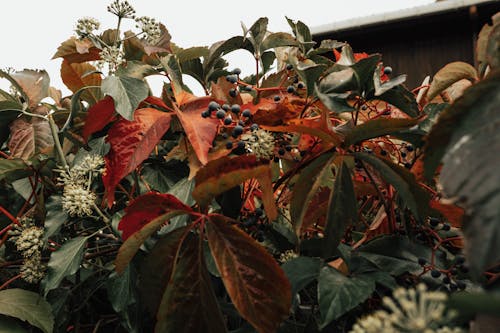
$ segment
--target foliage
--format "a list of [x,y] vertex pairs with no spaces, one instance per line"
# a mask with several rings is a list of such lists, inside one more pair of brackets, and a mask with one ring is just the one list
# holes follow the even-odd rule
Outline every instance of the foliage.
[[[289,332],[348,331],[358,318],[381,307],[383,297],[399,286],[408,288],[424,282],[429,288],[451,293],[450,306],[471,314],[471,305],[486,295],[482,287],[498,293],[500,227],[497,165],[499,152],[497,104],[500,88],[497,45],[499,23],[485,27],[480,36],[480,69],[456,61],[439,71],[430,85],[408,90],[403,84],[407,76],[392,77],[379,54],[354,53],[347,43],[328,40],[316,45],[306,24],[287,19],[294,34],[267,32],[267,18],[261,18],[239,35],[211,46],[182,49],[171,43],[167,28],[149,17],[137,17],[129,3],[115,0],[107,10],[118,17],[118,27],[100,32],[96,19],[79,19],[75,36],[62,43],[53,57],[62,59],[61,76],[73,95],[62,99],[44,71],[0,72],[13,85],[10,92],[0,91],[1,146],[0,161],[2,261],[0,307],[0,325],[22,331],[33,325],[44,332],[95,331],[152,332]],[[224,55],[243,48],[254,56],[257,71],[245,78],[239,69],[229,70]],[[166,79],[161,96],[152,96],[145,77],[160,74]],[[454,101],[445,90],[465,78],[473,85]],[[182,80],[188,74],[199,83],[206,96],[196,97]],[[121,20],[135,19],[140,32],[120,31]],[[493,296],[490,307],[499,306]]]

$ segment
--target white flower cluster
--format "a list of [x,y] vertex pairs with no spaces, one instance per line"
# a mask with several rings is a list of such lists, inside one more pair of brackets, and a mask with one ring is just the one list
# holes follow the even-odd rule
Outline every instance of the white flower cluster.
[[44,232],[42,228],[34,226],[31,219],[25,219],[20,221],[21,225],[17,225],[11,232],[10,240],[14,242],[18,251],[20,252],[24,259],[23,264],[20,269],[21,276],[27,283],[37,283],[45,276],[45,267],[42,262],[41,259],[42,250],[44,246],[43,236]]
[[274,153],[275,143],[273,135],[267,131],[260,129],[255,129],[249,133],[242,135],[241,139],[245,142],[245,148],[249,151],[256,155],[257,158],[270,159],[273,157]]
[[136,27],[142,30],[142,31],[145,35],[146,42],[150,44],[154,44],[155,43],[160,39],[161,35],[161,31],[160,24],[153,18],[152,18],[144,16],[143,17],[139,17],[135,19],[137,23]]
[[59,170],[61,173],[58,181],[64,185],[62,204],[63,209],[71,216],[87,216],[92,215],[94,204],[95,206],[96,195],[87,187],[91,184],[94,173],[100,173],[104,171],[101,167],[104,163],[102,156],[91,154],[86,156],[77,164],[69,170]]
[[456,313],[446,310],[445,304],[447,297],[446,293],[434,291],[428,291],[424,284],[420,284],[414,289],[410,289],[398,288],[394,290],[392,298],[388,297],[383,297],[383,304],[389,311],[379,310],[372,314],[357,321],[350,332],[353,333],[372,333],[379,332],[396,333],[403,332],[426,333],[463,333],[463,330],[459,328],[451,328],[447,326],[456,315]]
[[78,20],[75,28],[75,32],[78,36],[80,38],[84,38],[93,33],[93,31],[98,30],[100,26],[100,22],[99,21],[95,19],[90,17],[85,17],[87,18],[82,18]]
[[112,45],[114,46],[108,46],[104,47],[100,53],[100,58],[98,67],[102,67],[106,63],[108,64],[110,73],[114,73],[118,68],[121,64],[125,62],[124,55],[124,51],[118,46]]
[[119,17],[120,18],[134,18],[135,10],[129,3],[130,2],[126,1],[115,0],[107,7],[107,11]]
[[299,256],[295,251],[291,250],[288,250],[283,253],[280,254],[279,261],[282,265],[283,264]]

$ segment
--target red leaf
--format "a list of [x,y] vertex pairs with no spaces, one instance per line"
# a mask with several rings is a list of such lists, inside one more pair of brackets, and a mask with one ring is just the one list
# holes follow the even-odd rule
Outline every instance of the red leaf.
[[115,188],[121,180],[143,162],[150,154],[155,146],[170,127],[171,114],[163,112],[150,108],[135,110],[134,117],[134,121],[129,121],[123,118],[115,123],[108,133],[107,141],[111,146],[110,150],[105,159],[106,167],[103,177],[103,181],[107,194],[108,206],[111,207],[114,201],[114,192]]
[[145,225],[157,217],[175,210],[182,210],[188,212],[192,211],[191,207],[187,206],[174,196],[170,194],[161,194],[154,192],[150,192],[139,197],[132,201],[125,209],[125,214],[118,225],[118,230],[123,231],[122,235],[122,239],[125,240],[140,229]]
[[87,141],[91,134],[101,130],[112,121],[115,119],[115,110],[113,98],[111,96],[107,96],[89,108],[86,119],[82,134],[84,140]]
[[[141,103],[140,107],[147,107],[147,105],[148,103],[155,106],[168,110],[169,108],[162,99],[154,96],[149,96]],[[144,106],[143,104],[144,102]]]
[[272,178],[270,166],[268,161],[259,160],[253,155],[244,155],[236,157],[224,157],[211,161],[195,175],[196,186],[193,192],[193,198],[202,206],[208,205],[215,196],[224,192],[235,186],[241,184],[246,180],[252,178],[257,178],[261,187],[264,207],[269,220],[273,220],[277,217],[277,213],[271,179]]
[[208,108],[208,105],[212,99],[208,96],[195,99],[188,102],[182,107],[182,111],[176,109],[176,113],[196,154],[200,162],[204,165],[208,162],[208,152],[217,133],[219,122],[219,120],[210,118],[202,118],[201,113]]
[[269,253],[253,239],[241,230],[230,224],[230,220],[221,215],[211,213],[207,227],[207,235],[210,249],[227,291],[234,305],[241,315],[261,333],[275,332],[281,323],[289,314],[291,303],[291,286],[283,271]]
[[61,57],[68,61],[70,63],[80,63],[88,61],[99,60],[100,58],[100,49],[96,48],[92,42],[88,39],[80,40],[73,36],[69,39],[63,42],[58,48],[56,54],[51,58],[54,59]]

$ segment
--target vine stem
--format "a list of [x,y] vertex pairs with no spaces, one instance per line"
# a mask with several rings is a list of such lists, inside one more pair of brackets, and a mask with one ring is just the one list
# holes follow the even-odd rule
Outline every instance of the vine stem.
[[20,274],[17,275],[11,278],[4,283],[0,286],[0,290],[4,289],[5,288],[13,282],[22,277],[22,275]]
[[58,128],[52,116],[52,112],[47,115],[47,118],[51,132],[54,141],[54,145],[60,161],[62,165],[65,170],[69,170],[69,166],[64,156],[64,153],[61,144],[59,140],[58,132]]
[[1,212],[5,215],[14,223],[18,225],[20,225],[20,223],[17,218],[16,218],[2,206],[0,204],[0,212]]

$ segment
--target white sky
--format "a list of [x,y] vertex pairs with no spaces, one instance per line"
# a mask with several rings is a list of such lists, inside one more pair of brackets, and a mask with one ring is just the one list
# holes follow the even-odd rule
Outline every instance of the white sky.
[[[129,0],[136,10],[138,16],[151,16],[164,23],[172,36],[172,41],[182,47],[209,45],[214,42],[238,35],[242,32],[240,22],[244,22],[248,27],[258,18],[264,16],[269,17],[269,31],[290,31],[285,16],[302,21],[311,27],[342,20],[396,10],[435,2],[431,0],[293,0],[283,1],[263,0],[231,1],[206,1],[182,0],[173,2],[148,0]],[[60,59],[51,60],[58,46],[73,34],[75,22],[82,17],[89,16],[97,18],[101,23],[101,29],[114,28],[116,23],[116,17],[106,11],[106,7],[112,1],[92,0],[11,0],[3,2],[0,26],[2,48],[0,52],[0,68],[12,67],[17,70],[26,68],[47,70],[51,78],[51,85],[68,93],[59,77]],[[230,68],[239,67],[243,69],[243,75],[250,74],[246,69],[254,68],[249,55],[239,54],[229,56]],[[0,79],[0,88],[5,89],[6,81]]]

